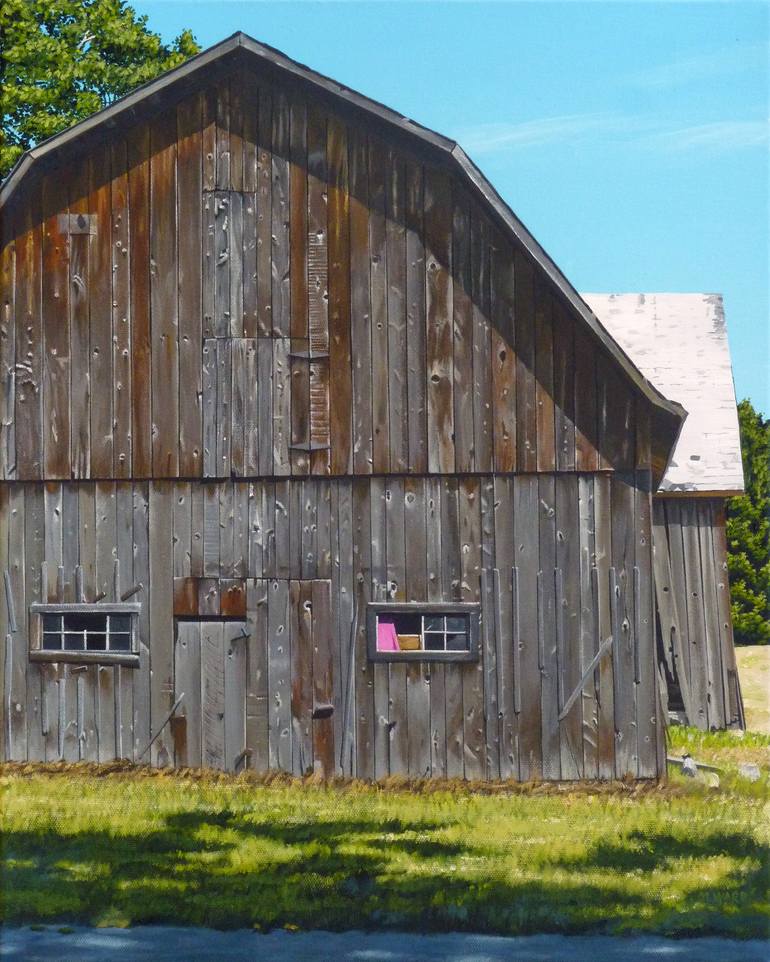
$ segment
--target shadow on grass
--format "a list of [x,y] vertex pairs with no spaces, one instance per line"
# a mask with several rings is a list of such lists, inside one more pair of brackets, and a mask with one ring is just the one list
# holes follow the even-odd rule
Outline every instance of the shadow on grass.
[[[486,874],[462,877],[462,858],[483,855],[482,851],[440,838],[442,823],[301,820],[259,821],[248,813],[204,809],[167,816],[160,830],[136,835],[89,831],[69,835],[35,830],[7,833],[3,840],[2,908],[5,922],[62,921],[196,924],[224,928],[258,925],[261,929],[290,924],[309,929],[391,928],[426,931],[462,930],[514,934],[539,932],[656,931],[666,934],[718,934],[746,938],[766,935],[767,868],[770,852],[745,833],[713,834],[690,840],[664,834],[633,834],[602,840],[579,857],[539,860],[543,878],[517,880],[507,865],[505,877]],[[644,874],[670,867],[675,859],[690,860],[688,879],[704,877],[699,865],[721,854],[743,862],[725,878],[689,887],[675,902],[662,900],[663,893],[644,883]]]

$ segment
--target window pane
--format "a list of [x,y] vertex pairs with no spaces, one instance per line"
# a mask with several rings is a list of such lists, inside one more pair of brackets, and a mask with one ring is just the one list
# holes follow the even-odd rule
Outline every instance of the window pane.
[[49,650],[61,650],[62,642],[60,633],[43,633],[43,648]]
[[424,635],[425,647],[425,651],[440,651],[444,650],[444,635],[437,633],[430,634],[429,632]]
[[65,650],[74,651],[80,651],[84,650],[84,636],[82,632],[78,633],[65,633],[64,640],[64,646]]
[[468,650],[468,636],[464,633],[455,633],[451,634],[447,634],[446,648],[450,651],[464,651]]
[[451,615],[447,617],[447,632],[467,632],[468,620],[466,615]]
[[90,651],[106,651],[106,633],[89,632],[87,635],[87,649]]
[[424,621],[424,631],[444,631],[444,615],[426,615]]
[[61,628],[62,615],[58,614],[45,614],[42,616],[43,624],[43,632],[59,632]]
[[73,612],[64,614],[64,624],[65,630],[74,631],[80,631],[87,630],[104,632],[106,629],[106,623],[107,617],[106,613],[78,613]]
[[110,633],[117,632],[123,633],[131,631],[131,614],[110,614]]
[[123,651],[127,652],[131,650],[131,636],[127,633],[110,633],[110,651]]

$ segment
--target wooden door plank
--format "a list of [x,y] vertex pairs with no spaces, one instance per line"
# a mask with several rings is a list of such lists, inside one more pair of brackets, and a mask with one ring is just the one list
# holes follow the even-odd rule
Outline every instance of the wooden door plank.
[[248,639],[244,637],[245,623],[238,621],[224,623],[224,764],[226,771],[237,771],[244,766],[247,745],[246,738],[247,647]]
[[224,722],[225,700],[224,677],[224,651],[223,622],[205,621],[200,625],[201,637],[201,681],[202,763],[205,768],[225,769],[225,739]]
[[202,710],[201,699],[202,687],[201,628],[204,623],[196,621],[178,621],[176,627],[175,658],[175,700],[184,695],[179,711],[185,720],[185,742],[183,754],[176,756],[176,765],[198,768],[202,765]]

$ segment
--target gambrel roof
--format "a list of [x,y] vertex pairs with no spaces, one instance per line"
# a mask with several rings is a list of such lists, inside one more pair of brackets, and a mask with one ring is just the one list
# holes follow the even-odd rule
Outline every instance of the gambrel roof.
[[70,150],[79,148],[85,140],[128,125],[148,110],[158,109],[171,98],[181,98],[205,75],[217,70],[226,70],[238,64],[256,66],[278,78],[289,77],[308,86],[317,95],[365,121],[375,120],[401,139],[430,154],[432,159],[451,173],[485,204],[499,224],[517,240],[550,279],[562,296],[656,411],[653,447],[658,449],[658,463],[669,452],[687,413],[680,404],[667,398],[640,370],[576,291],[558,267],[457,143],[338,83],[294,61],[278,51],[239,32],[136,90],[90,117],[27,151],[19,160],[0,189],[0,208],[9,203],[27,176],[34,170],[45,170],[68,159]]
[[742,493],[744,485],[736,402],[722,295],[697,293],[607,294],[585,293],[583,297],[615,339],[649,380],[667,396],[676,398],[685,405],[688,415],[659,488],[659,493],[733,495]]

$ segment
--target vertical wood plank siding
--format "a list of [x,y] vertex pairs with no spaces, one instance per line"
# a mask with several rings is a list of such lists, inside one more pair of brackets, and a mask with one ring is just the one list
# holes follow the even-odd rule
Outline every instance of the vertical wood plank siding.
[[[351,474],[525,471],[621,470],[649,466],[649,436],[642,428],[636,450],[634,423],[649,424],[649,413],[611,363],[581,330],[525,253],[504,240],[485,212],[443,173],[308,100],[284,94],[247,73],[188,95],[177,107],[95,149],[72,174],[31,184],[29,201],[4,228],[3,416],[0,420],[0,479],[266,476],[311,473]],[[216,423],[216,433],[229,450],[207,460],[206,359],[201,339],[256,340],[247,350],[256,368],[253,387],[227,402],[226,381],[245,377],[226,363],[229,348],[215,349],[215,406],[227,424]],[[66,214],[89,217],[87,230],[68,234]],[[242,453],[244,430],[257,456]]]
[[[153,738],[150,763],[386,776],[540,779],[659,774],[660,723],[654,686],[649,410],[574,317],[528,254],[505,236],[484,207],[429,158],[293,86],[242,70],[187,91],[179,103],[96,146],[67,172],[35,181],[2,224],[0,327],[0,551],[17,619],[0,603],[4,758],[138,758]],[[699,591],[720,596],[715,618],[689,613],[696,589],[681,575],[689,600],[679,617],[683,658],[692,688],[722,702],[697,724],[736,717],[737,706],[718,505],[696,510],[664,509],[668,568],[698,563]],[[29,660],[29,604],[43,600],[118,600],[130,592],[138,602],[139,668],[43,664]],[[383,600],[478,602],[481,614],[480,659],[474,664],[368,663],[365,605]],[[563,721],[557,716],[613,622],[621,635]],[[162,724],[182,692],[174,719]]]
[[[39,666],[28,661],[28,618],[18,617],[3,704],[11,758],[138,757],[181,693],[180,723],[165,727],[149,752],[153,765],[205,764],[305,771],[334,772],[347,725],[356,750],[342,769],[365,778],[400,774],[478,778],[574,778],[583,775],[583,761],[617,738],[618,771],[655,777],[657,725],[652,672],[643,673],[636,700],[621,712],[605,706],[581,723],[581,700],[561,724],[555,717],[592,657],[594,641],[581,643],[581,617],[601,622],[603,616],[582,586],[576,552],[594,536],[580,500],[591,475],[498,477],[361,479],[356,481],[316,479],[290,481],[280,498],[272,497],[272,481],[222,481],[207,485],[204,506],[204,571],[194,603],[216,614],[238,590],[246,641],[225,621],[226,635],[201,634],[207,623],[174,616],[174,578],[189,578],[193,543],[191,485],[186,481],[48,482],[44,497],[35,482],[5,486],[2,552],[8,555],[15,612],[47,598],[116,600],[139,583],[140,669],[101,667],[75,685],[70,666]],[[365,651],[365,600],[389,596],[392,600],[481,601],[484,632],[478,664],[368,664]],[[641,633],[640,663],[652,664],[651,599],[642,593],[643,618],[634,616],[634,569],[649,551],[649,492],[644,475],[612,484],[611,497],[635,501],[636,525],[613,526],[612,558],[620,591],[621,646],[599,666],[615,675],[615,702],[620,696],[618,678],[634,674],[631,634]],[[231,740],[216,718],[222,685],[240,704],[230,721],[239,734]],[[245,552],[235,547],[237,526],[259,529]],[[325,517],[309,544],[307,505],[319,505],[312,518]],[[64,721],[62,745],[51,744],[52,717]],[[564,608],[562,640],[552,631],[558,599]],[[296,550],[263,550],[276,533]],[[43,597],[42,566],[54,574]],[[609,579],[608,564],[597,566],[598,582]]]

